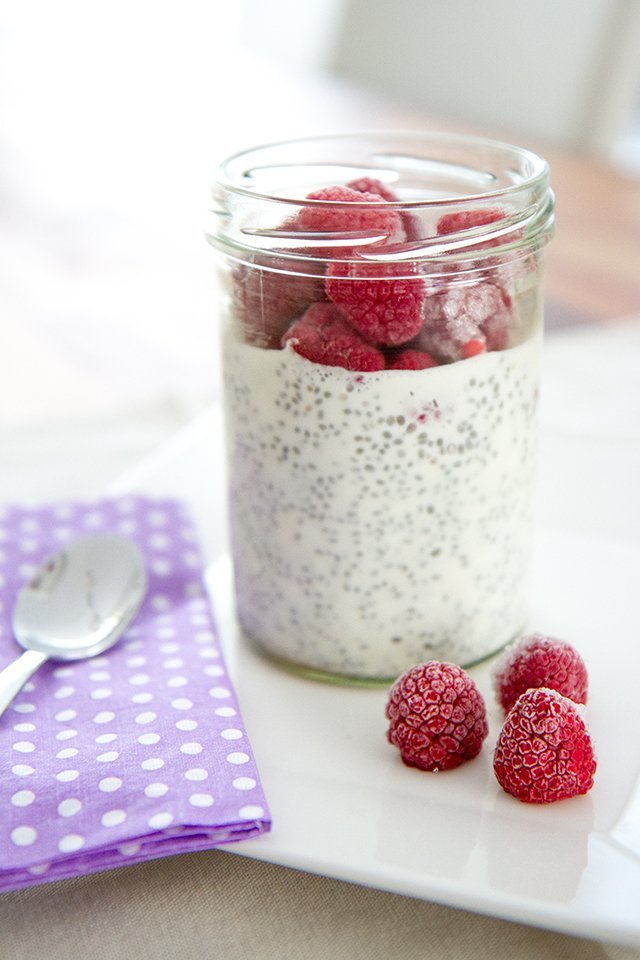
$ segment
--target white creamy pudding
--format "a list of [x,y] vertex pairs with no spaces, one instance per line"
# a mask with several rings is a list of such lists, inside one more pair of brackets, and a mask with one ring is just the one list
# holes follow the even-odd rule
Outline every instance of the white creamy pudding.
[[240,341],[227,320],[223,342],[231,526],[238,613],[243,630],[266,652],[303,669],[356,678],[389,679],[420,660],[447,659],[466,666],[496,651],[524,628],[527,610],[527,571],[530,552],[532,484],[534,471],[540,326],[517,346],[425,370],[389,370],[361,373],[310,362],[292,349],[266,350]]

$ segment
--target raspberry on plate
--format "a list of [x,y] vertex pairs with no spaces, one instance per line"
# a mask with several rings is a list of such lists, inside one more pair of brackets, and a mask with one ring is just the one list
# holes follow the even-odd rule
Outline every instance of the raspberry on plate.
[[411,349],[404,349],[397,354],[388,364],[388,369],[401,370],[420,370],[430,368],[439,365],[437,360],[427,352]]
[[581,657],[572,645],[562,640],[535,633],[524,637],[506,649],[494,668],[493,681],[497,700],[506,712],[511,708],[521,694],[531,688],[547,687],[576,702],[584,704],[587,700],[588,678],[586,667]]
[[336,261],[329,266],[325,285],[327,296],[340,307],[353,327],[367,340],[381,346],[396,346],[407,342],[417,335],[423,324],[422,312],[425,295],[425,283],[421,277],[407,277],[399,274],[405,274],[409,267],[372,262],[358,262]]
[[392,686],[386,707],[386,716],[390,722],[387,734],[389,742],[398,747],[404,763],[427,771],[450,770],[477,756],[488,733],[485,703],[470,675],[457,665],[445,662],[431,661],[415,666],[399,677]]
[[307,359],[323,365],[338,366],[355,371],[377,371],[385,368],[385,359],[381,352],[361,338],[348,324],[340,312],[332,303],[315,303],[291,326],[282,339],[283,346],[290,340],[294,350]]
[[496,778],[505,791],[520,801],[530,803],[549,803],[587,793],[591,789],[597,765],[589,732],[576,704],[556,691],[544,687],[529,690],[520,696],[506,718],[495,748],[493,765]]

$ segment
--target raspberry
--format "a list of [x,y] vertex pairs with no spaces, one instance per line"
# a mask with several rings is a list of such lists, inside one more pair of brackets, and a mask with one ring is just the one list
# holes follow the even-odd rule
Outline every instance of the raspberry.
[[327,272],[326,291],[330,299],[342,309],[349,321],[368,341],[384,346],[393,346],[408,342],[420,331],[423,321],[422,311],[425,294],[425,285],[422,279],[396,275],[399,270],[406,272],[407,267],[398,267],[394,265],[368,262],[356,263],[337,261],[330,265]]
[[257,263],[253,265],[240,265],[232,273],[234,315],[241,325],[246,342],[268,349],[279,349],[282,336],[292,321],[303,313],[311,303],[325,299],[324,278],[294,274],[283,274],[264,269]]
[[362,193],[372,194],[389,202],[398,202],[398,197],[380,181],[376,179],[368,177],[362,177],[351,181],[346,186],[350,189]]
[[478,339],[472,339],[463,344],[462,351],[463,358],[467,359],[477,355],[486,351],[486,343]]
[[[484,348],[488,350],[502,350],[508,345],[511,310],[511,299],[504,288],[494,283],[481,282],[470,285],[452,285],[426,298],[424,309],[424,324],[417,346],[443,360],[454,361],[479,352]],[[467,346],[473,341],[473,347]]]
[[390,722],[387,737],[390,743],[398,747],[404,764],[429,771],[452,769],[477,756],[488,731],[485,703],[472,678],[456,664],[430,661],[415,666],[399,677],[391,688],[386,708],[386,716]]
[[[351,181],[347,185],[348,187],[359,192],[374,194],[389,202],[398,203],[399,199],[393,192],[380,181],[369,177],[364,177]],[[420,239],[420,225],[417,217],[403,210],[400,215],[407,241],[413,241]]]
[[505,791],[521,801],[531,803],[548,803],[587,793],[592,786],[596,767],[596,760],[588,730],[575,703],[554,690],[543,687],[529,690],[520,696],[506,718],[495,748],[493,767],[498,781]]
[[[343,186],[330,186],[309,194],[307,200],[326,201],[322,204],[303,206],[294,217],[295,229],[312,232],[331,233],[365,231],[384,236],[387,243],[393,244],[406,239],[400,215],[392,209],[384,209],[385,205],[380,195],[360,192]],[[327,259],[335,254],[336,250],[319,251],[319,255],[326,254]],[[339,251],[343,254],[351,249],[347,247]],[[351,207],[354,202],[361,205],[355,209]],[[373,204],[369,208],[364,204]]]
[[588,677],[584,662],[576,650],[567,642],[539,634],[533,634],[522,638],[515,644],[508,648],[495,666],[493,679],[497,700],[505,711],[509,710],[520,695],[529,689],[543,687],[552,689],[575,702],[584,704],[587,700]]
[[302,317],[293,323],[282,339],[283,346],[290,341],[297,352],[308,360],[325,365],[337,366],[356,371],[375,371],[384,369],[385,361],[382,353],[362,339],[349,325],[336,307],[328,303],[317,303],[309,307]]
[[[438,221],[436,230],[438,235],[446,235],[488,224],[504,218],[505,214],[502,210],[495,208],[477,208],[443,215]],[[487,245],[495,245],[496,241],[489,241]]]
[[405,349],[396,355],[388,365],[389,369],[421,370],[436,366],[438,366],[438,361],[428,353],[421,351],[410,349]]

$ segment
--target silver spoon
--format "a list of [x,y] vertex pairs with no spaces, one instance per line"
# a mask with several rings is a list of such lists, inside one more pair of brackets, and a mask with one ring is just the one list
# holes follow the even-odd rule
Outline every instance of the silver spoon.
[[0,673],[0,716],[36,669],[48,659],[73,660],[96,656],[112,646],[120,637],[139,609],[146,590],[147,580],[142,555],[134,543],[122,537],[107,535],[93,535],[71,543],[45,561],[30,581],[19,592],[13,614],[12,624],[15,638],[26,651]]

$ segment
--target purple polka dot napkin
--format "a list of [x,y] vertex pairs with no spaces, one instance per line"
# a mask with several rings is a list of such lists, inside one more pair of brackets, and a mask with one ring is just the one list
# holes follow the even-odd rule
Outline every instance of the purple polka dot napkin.
[[48,662],[37,671],[0,719],[0,892],[168,855],[198,850],[264,833],[270,829],[269,813],[233,686],[228,676],[202,578],[202,562],[193,525],[180,502],[131,496],[82,504],[62,503],[32,508],[0,506],[0,669],[22,652],[12,637],[11,615],[17,591],[44,558],[75,537],[101,532],[125,534],[139,546],[145,559],[149,584],[141,611],[112,650],[88,661]]

